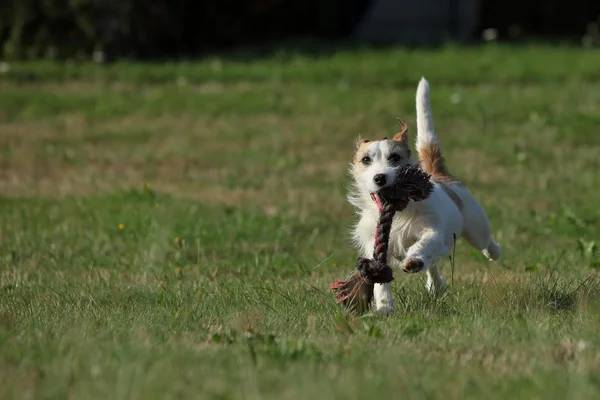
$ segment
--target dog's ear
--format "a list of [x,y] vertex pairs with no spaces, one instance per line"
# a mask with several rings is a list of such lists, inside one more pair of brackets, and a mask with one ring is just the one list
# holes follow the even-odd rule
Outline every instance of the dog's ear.
[[401,119],[397,116],[397,121],[399,122],[400,126],[400,131],[394,135],[393,140],[396,141],[404,142],[408,142],[408,127],[406,123]]

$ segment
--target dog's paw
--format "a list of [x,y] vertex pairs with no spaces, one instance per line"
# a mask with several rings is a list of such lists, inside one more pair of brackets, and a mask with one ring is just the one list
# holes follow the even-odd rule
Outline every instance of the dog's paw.
[[408,273],[416,273],[421,271],[425,268],[425,264],[424,260],[418,257],[408,257],[404,260],[403,265],[403,270]]

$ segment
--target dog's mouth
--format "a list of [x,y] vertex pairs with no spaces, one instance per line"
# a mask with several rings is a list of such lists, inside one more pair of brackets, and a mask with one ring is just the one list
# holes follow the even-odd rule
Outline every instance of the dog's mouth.
[[376,205],[379,212],[381,212],[383,207],[383,202],[379,194],[377,193],[371,193],[370,195],[372,200],[375,204]]

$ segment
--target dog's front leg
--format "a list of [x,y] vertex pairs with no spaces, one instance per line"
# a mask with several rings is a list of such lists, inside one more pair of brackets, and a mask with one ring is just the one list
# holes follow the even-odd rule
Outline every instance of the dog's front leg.
[[427,290],[434,295],[441,295],[445,290],[446,286],[442,277],[436,264],[436,259],[448,253],[449,249],[445,246],[441,236],[436,230],[425,230],[422,234],[419,240],[410,247],[403,262],[403,268],[405,272],[417,272],[425,270],[427,275]]
[[[374,309],[377,314],[388,315],[392,313],[394,309],[394,305],[392,289],[391,283],[386,283],[382,284],[374,284]],[[373,241],[373,247],[374,245],[374,239]]]
[[375,284],[374,289],[375,311],[379,314],[387,315],[393,312],[394,306],[392,290],[391,283],[387,283],[383,284]]
[[404,271],[414,273],[428,270],[430,262],[444,255],[449,254],[449,250],[445,245],[442,236],[437,229],[425,229],[421,234],[417,241],[410,247],[408,249],[402,267]]

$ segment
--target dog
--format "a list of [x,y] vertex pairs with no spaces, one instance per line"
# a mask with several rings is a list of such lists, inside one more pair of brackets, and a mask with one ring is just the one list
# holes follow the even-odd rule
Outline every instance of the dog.
[[[434,188],[430,198],[420,202],[410,202],[407,208],[394,216],[390,235],[388,259],[395,266],[399,266],[407,273],[425,272],[427,277],[426,289],[433,295],[442,295],[446,286],[436,263],[440,258],[450,256],[456,240],[461,237],[490,260],[497,260],[501,254],[501,247],[492,237],[489,219],[483,208],[460,182],[450,174],[444,160],[434,126],[429,97],[429,84],[425,78],[421,78],[416,93],[416,105],[417,127],[416,148],[418,155],[418,161],[413,160],[409,146],[407,125],[399,119],[401,129],[390,141],[386,138],[372,141],[359,138],[350,171],[352,183],[347,199],[357,210],[360,218],[352,230],[352,238],[362,257],[370,257],[373,251],[377,224],[382,203],[378,193],[381,189],[394,184],[397,169],[407,164],[417,164],[430,175]],[[375,284],[374,293],[374,308],[377,313],[387,314],[392,312],[394,307],[391,284]]]

